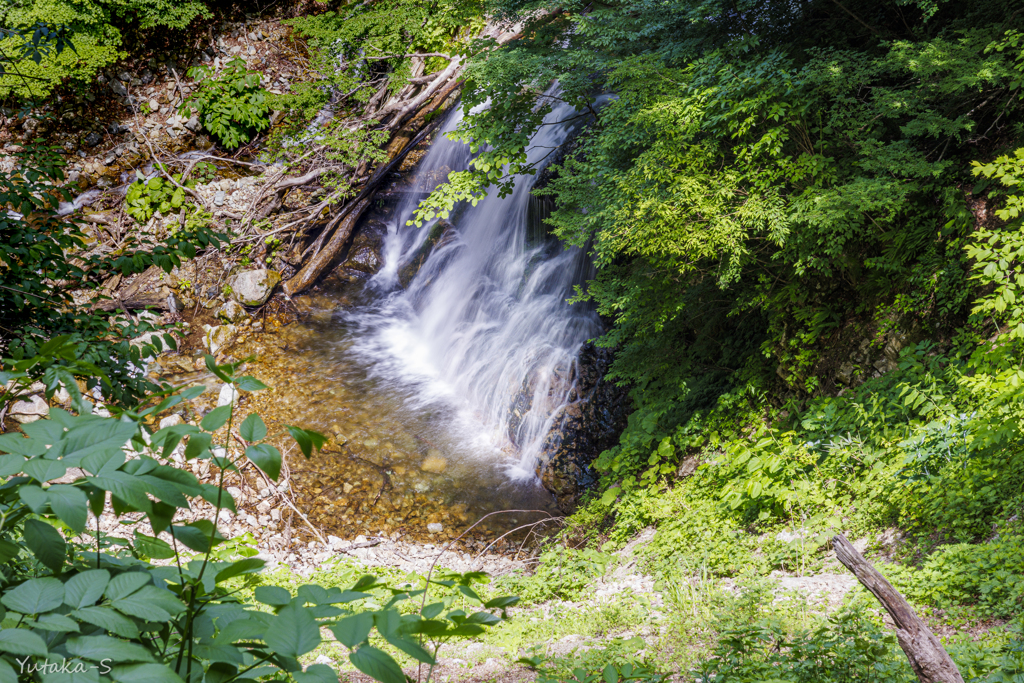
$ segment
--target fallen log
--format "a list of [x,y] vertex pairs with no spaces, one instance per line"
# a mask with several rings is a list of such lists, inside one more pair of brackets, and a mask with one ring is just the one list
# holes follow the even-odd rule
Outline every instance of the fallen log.
[[853,573],[861,584],[873,594],[887,611],[895,623],[897,638],[919,680],[923,683],[965,683],[955,664],[938,639],[902,596],[862,555],[841,533],[831,540],[838,560]]
[[128,298],[120,297],[98,301],[92,305],[93,310],[99,310],[110,312],[117,310],[138,310],[152,308],[164,311],[171,309],[170,299],[174,295],[167,291],[162,292],[152,292],[137,294]]
[[283,290],[289,296],[294,296],[311,286],[324,271],[340,254],[348,240],[354,225],[369,206],[377,188],[390,172],[399,165],[407,152],[440,126],[442,120],[436,119],[421,130],[411,142],[398,152],[385,164],[376,170],[358,195],[335,216],[326,230],[330,230],[333,226],[338,225],[330,239],[302,268],[295,276],[284,283]]

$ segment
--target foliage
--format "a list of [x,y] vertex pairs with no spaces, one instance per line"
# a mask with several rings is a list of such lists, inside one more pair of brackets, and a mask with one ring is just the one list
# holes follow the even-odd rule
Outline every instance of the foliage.
[[247,70],[244,60],[236,58],[226,64],[219,74],[215,74],[209,67],[202,65],[192,67],[187,72],[189,76],[199,82],[199,89],[181,104],[178,112],[186,116],[192,109],[197,113],[204,128],[227,149],[234,149],[252,139],[255,134],[269,127],[269,107],[264,89],[260,86],[260,72]]
[[[139,179],[132,183],[127,190],[125,198],[125,212],[139,223],[145,223],[156,213],[167,215],[183,206],[186,196],[182,187],[178,187],[163,178],[157,176],[147,180]],[[171,175],[178,184],[182,185],[181,173]],[[195,181],[185,180],[183,187],[194,187]]]
[[[74,303],[75,292],[95,300],[105,279],[113,273],[135,274],[155,265],[167,271],[194,255],[199,248],[217,247],[226,237],[202,223],[191,223],[159,242],[147,234],[129,233],[121,249],[112,252],[92,251],[82,228],[56,213],[58,201],[71,199],[69,191],[59,186],[64,179],[62,157],[53,149],[32,145],[16,155],[15,171],[0,174],[0,203],[9,209],[0,216],[0,239],[4,245],[0,265],[0,327],[6,335],[6,354],[16,361],[26,361],[40,354],[43,345],[61,335],[69,335],[67,347],[74,350],[28,366],[27,371],[39,377],[52,365],[68,365],[73,357],[103,370],[109,381],[102,390],[117,401],[140,397],[151,383],[131,371],[131,364],[138,365],[142,355],[157,350],[130,344],[130,339],[153,329],[149,323],[117,318]],[[88,380],[94,386],[101,384],[95,375]]]
[[[26,2],[6,3],[0,11],[0,20],[5,27],[29,26],[41,21],[65,27],[75,47],[74,51],[52,52],[39,61],[23,62],[17,67],[22,76],[31,80],[30,87],[22,77],[6,72],[0,76],[0,96],[25,98],[45,96],[69,80],[83,83],[91,80],[100,69],[124,58],[126,54],[122,47],[127,37],[138,31],[142,35],[159,30],[181,30],[198,18],[211,16],[204,0],[83,0],[71,3],[60,0],[27,0]],[[20,46],[20,38],[4,37],[0,42],[0,51],[9,54]]]
[[595,580],[603,575],[614,559],[612,555],[588,548],[576,549],[555,546],[545,550],[538,559],[538,565],[535,572],[528,576],[520,576],[504,580],[502,584],[504,590],[517,593],[525,603],[538,603],[550,599],[575,600],[586,594]]
[[[405,683],[403,672],[386,646],[433,668],[439,644],[454,638],[475,636],[502,619],[516,598],[480,599],[471,585],[486,578],[479,574],[445,575],[395,588],[366,575],[345,590],[308,584],[293,592],[272,584],[256,587],[253,603],[239,598],[231,581],[261,571],[263,559],[218,560],[214,550],[227,540],[207,518],[185,523],[179,516],[201,498],[211,504],[213,520],[236,504],[224,486],[224,475],[249,460],[273,480],[279,479],[282,459],[261,417],[252,413],[239,423],[233,403],[208,412],[199,425],[181,424],[149,432],[146,420],[202,392],[204,387],[148,396],[141,406],[117,411],[116,418],[94,415],[72,379],[57,378],[72,395],[73,410],[52,409],[49,418],[24,426],[23,433],[0,436],[0,512],[3,516],[0,557],[5,579],[0,599],[4,637],[0,638],[0,673],[9,681],[25,658],[43,675],[70,656],[86,669],[90,680],[156,680],[170,683],[206,677],[228,682],[285,673],[300,683],[337,682],[337,673],[323,664],[302,665],[299,660],[322,643],[321,628],[330,629],[356,668],[382,683]],[[101,515],[108,504],[116,516],[133,529],[132,539],[114,539],[122,549],[104,553],[98,528],[94,550],[89,549],[88,514]],[[219,365],[207,355],[207,370],[239,391],[258,391],[267,387],[252,377],[234,375],[238,365]],[[166,463],[176,450],[187,460],[208,459],[218,473],[217,484],[202,483],[188,472]],[[294,427],[287,428],[306,456],[325,440],[321,435]],[[235,428],[247,444],[244,452],[229,449]],[[67,483],[54,483],[74,466],[83,475]],[[449,590],[441,599],[427,603],[431,586]],[[219,433],[227,441],[222,448],[214,444]]]

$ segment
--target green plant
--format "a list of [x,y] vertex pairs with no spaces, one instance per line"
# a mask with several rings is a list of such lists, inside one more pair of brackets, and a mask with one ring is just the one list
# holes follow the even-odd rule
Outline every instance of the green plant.
[[[25,426],[22,434],[0,435],[0,557],[5,581],[0,593],[0,675],[10,681],[31,661],[31,673],[46,673],[69,656],[83,668],[120,681],[142,678],[173,683],[211,677],[225,682],[285,674],[300,683],[337,682],[336,672],[321,664],[302,665],[298,659],[322,643],[321,628],[328,628],[347,649],[353,666],[383,683],[406,683],[400,666],[382,647],[392,648],[432,668],[440,644],[453,638],[476,636],[502,619],[515,597],[481,600],[471,585],[486,579],[478,573],[423,578],[422,586],[392,586],[366,575],[346,590],[302,584],[295,593],[275,585],[256,586],[253,602],[240,599],[231,581],[260,572],[265,562],[248,555],[237,540],[232,549],[211,520],[182,521],[179,515],[203,498],[217,520],[222,509],[234,510],[234,501],[224,487],[225,476],[245,459],[273,480],[279,479],[283,456],[268,440],[268,428],[255,413],[238,422],[232,403],[212,410],[198,425],[181,424],[149,432],[144,421],[204,391],[202,387],[148,396],[144,404],[104,417],[94,415],[73,381],[59,375],[56,379],[72,396],[73,410],[52,409],[49,418]],[[108,503],[117,516],[135,532],[107,553],[98,530],[90,548],[88,514],[101,515]],[[202,483],[188,472],[165,463],[177,449],[188,459],[208,459],[217,473],[216,484]],[[267,388],[253,377],[234,375],[238,365],[218,365],[208,355],[207,370],[242,392]],[[326,441],[320,434],[289,426],[288,431],[306,458]],[[247,444],[244,452],[230,448],[234,429]],[[67,483],[55,484],[73,466],[83,474]],[[438,600],[427,601],[432,587],[449,591]],[[221,448],[214,444],[220,434],[226,441]],[[150,560],[174,560],[173,564],[156,564]]]
[[[125,198],[125,212],[139,223],[145,223],[157,213],[167,215],[180,209],[186,202],[186,195],[182,187],[178,187],[162,177],[157,176],[146,180],[138,179],[129,186]],[[182,183],[181,174],[173,174],[172,178],[184,187],[192,188],[195,184],[192,180],[187,180]]]
[[269,127],[269,107],[264,89],[260,86],[260,73],[247,70],[244,60],[236,58],[228,62],[219,74],[215,75],[209,67],[201,65],[190,68],[187,74],[201,83],[199,89],[180,106],[179,113],[186,115],[192,110],[196,111],[204,128],[227,149],[234,149],[252,139],[253,135]]

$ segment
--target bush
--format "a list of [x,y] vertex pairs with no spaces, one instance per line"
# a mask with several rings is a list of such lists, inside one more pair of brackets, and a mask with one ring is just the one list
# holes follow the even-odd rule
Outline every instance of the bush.
[[[49,674],[60,669],[63,660],[113,681],[227,681],[285,675],[300,683],[337,683],[337,673],[323,664],[302,665],[298,659],[320,646],[323,627],[348,649],[353,666],[383,683],[406,683],[400,666],[385,647],[432,668],[439,645],[450,639],[477,635],[500,621],[515,598],[501,597],[483,602],[471,586],[486,579],[476,573],[444,575],[395,587],[365,575],[346,590],[303,584],[295,593],[273,584],[256,587],[253,601],[241,600],[233,581],[259,572],[265,564],[261,558],[218,559],[217,548],[227,541],[208,518],[185,523],[178,514],[202,498],[210,504],[214,521],[236,505],[224,486],[225,474],[249,460],[274,481],[280,477],[282,454],[267,441],[268,428],[257,414],[238,421],[233,404],[217,407],[197,425],[181,424],[150,432],[144,423],[205,389],[200,386],[175,395],[149,395],[141,405],[108,418],[94,415],[73,381],[59,381],[72,396],[73,410],[52,409],[49,418],[24,426],[24,433],[0,435],[0,516],[0,562],[4,582],[0,594],[0,680],[16,681],[16,672]],[[108,505],[134,535],[106,549],[99,530],[90,541],[88,516],[102,514]],[[198,481],[191,473],[167,463],[176,451],[188,459],[208,459],[220,476],[216,485]],[[234,375],[236,365],[218,365],[208,355],[207,370],[242,392],[267,388],[252,377]],[[326,440],[320,434],[287,427],[306,458]],[[244,453],[229,449],[234,429],[249,444]],[[4,374],[0,381],[26,384],[30,379],[18,372]],[[70,468],[80,468],[84,476],[57,485]],[[444,595],[427,600],[431,586],[440,586]],[[224,447],[214,446],[218,434],[224,436]]]
[[260,85],[260,73],[247,70],[244,60],[235,58],[227,64],[220,74],[215,76],[208,66],[198,66],[188,69],[188,75],[200,82],[199,90],[183,103],[178,112],[186,116],[191,109],[196,111],[204,128],[227,149],[235,149],[241,144],[249,142],[255,134],[269,127],[269,108],[265,91]]

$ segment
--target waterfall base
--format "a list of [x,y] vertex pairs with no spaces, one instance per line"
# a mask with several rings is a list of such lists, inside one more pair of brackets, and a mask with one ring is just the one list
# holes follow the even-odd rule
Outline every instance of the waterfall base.
[[627,390],[605,379],[612,360],[611,352],[588,343],[581,348],[569,379],[576,382],[569,394],[569,401],[556,416],[544,442],[537,469],[543,485],[554,496],[561,511],[567,513],[575,509],[582,495],[596,483],[598,478],[592,467],[593,460],[603,451],[616,445],[632,408]]

